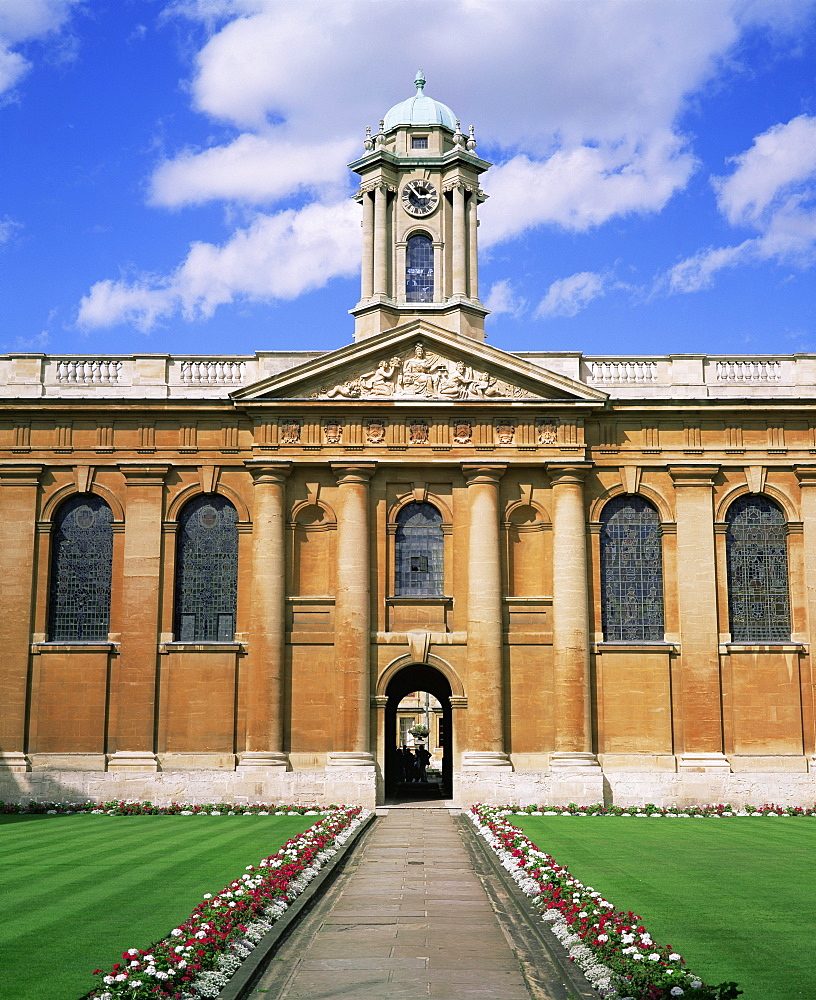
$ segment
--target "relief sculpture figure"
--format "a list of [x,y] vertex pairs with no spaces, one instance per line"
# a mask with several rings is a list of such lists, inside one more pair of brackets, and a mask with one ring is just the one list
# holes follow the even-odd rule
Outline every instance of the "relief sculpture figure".
[[403,362],[402,369],[401,387],[407,395],[426,395],[431,396],[436,394],[440,375],[440,371],[447,371],[446,365],[435,355],[427,355],[422,344],[418,343],[414,349],[414,355]]
[[382,360],[374,371],[365,373],[358,377],[357,381],[370,395],[385,396],[394,396],[402,368],[402,360],[398,357],[394,357],[388,360]]

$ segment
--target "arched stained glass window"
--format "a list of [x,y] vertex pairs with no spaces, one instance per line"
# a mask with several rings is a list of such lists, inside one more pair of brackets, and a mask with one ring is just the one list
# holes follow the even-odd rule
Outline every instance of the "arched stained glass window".
[[749,495],[738,499],[730,506],[726,515],[727,529],[726,542],[728,573],[730,631],[733,642],[789,641],[791,633],[785,515],[771,499],[761,495]]
[[54,516],[51,561],[48,637],[51,642],[107,642],[109,631],[113,542],[112,537],[113,514],[105,500],[95,494],[81,493],[70,497],[59,506]]
[[175,639],[182,642],[213,641],[229,642],[234,639],[237,598],[238,541],[237,512],[230,501],[219,495],[204,495],[193,498],[183,507],[179,518],[175,602]]
[[655,642],[664,640],[662,553],[659,516],[655,508],[640,496],[622,495],[609,501],[604,508],[601,519],[601,572],[603,632],[605,641]]
[[405,505],[398,513],[395,546],[395,596],[441,596],[443,592],[443,538],[441,513],[431,504],[426,502],[416,503]]
[[406,302],[432,302],[434,298],[434,262],[432,241],[428,236],[417,234],[408,238],[406,249]]

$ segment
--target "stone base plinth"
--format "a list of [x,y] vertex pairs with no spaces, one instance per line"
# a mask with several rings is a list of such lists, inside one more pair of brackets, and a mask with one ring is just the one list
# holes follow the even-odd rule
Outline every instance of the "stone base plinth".
[[5,771],[19,773],[29,771],[29,763],[25,754],[21,752],[7,751],[0,751],[0,771]]
[[566,804],[571,802],[586,805],[604,801],[603,778],[600,768],[596,767],[593,771],[531,771],[519,772],[498,768],[485,768],[461,771],[454,775],[454,801],[456,805],[466,807],[473,803],[524,805],[533,803]]
[[550,756],[550,767],[552,771],[560,773],[567,772],[600,772],[600,765],[597,758],[593,753],[585,752],[552,752]]
[[288,759],[286,754],[281,752],[253,751],[247,751],[241,754],[237,766],[237,771],[265,771],[269,770],[282,771],[288,770]]
[[512,771],[513,766],[507,754],[500,752],[489,752],[467,751],[462,754],[462,771],[469,771],[502,769]]
[[329,752],[327,756],[326,768],[373,768],[376,766],[374,758],[372,754],[364,752],[355,752]]
[[728,759],[723,753],[709,752],[688,752],[677,756],[677,766],[678,772],[714,773],[730,773],[731,767]]
[[784,806],[812,806],[816,799],[816,773],[786,771],[780,770],[776,772],[762,771],[731,773],[720,768],[719,772],[685,771],[671,772],[605,772],[606,802],[624,806],[644,804],[650,802],[660,806],[674,806],[683,807],[716,803],[727,803],[738,809],[746,805],[759,806],[769,801]]
[[108,757],[108,771],[158,771],[158,761],[156,755],[152,753],[139,751],[118,751]]

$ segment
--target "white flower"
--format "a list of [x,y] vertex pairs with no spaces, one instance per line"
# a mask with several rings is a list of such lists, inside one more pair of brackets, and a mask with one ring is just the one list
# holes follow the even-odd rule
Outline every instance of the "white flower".
[[648,959],[651,961],[659,961],[660,957],[659,953],[652,953],[648,955]]
[[610,939],[606,933],[598,935],[597,940],[600,942],[606,942]]
[[129,964],[129,966],[133,968],[137,968],[140,966],[140,962],[136,960],[132,960]]
[[126,974],[122,973],[119,973],[114,977],[116,982],[121,982],[126,980],[127,978]]
[[103,978],[103,982],[107,985],[111,985],[115,982],[115,978],[110,975],[108,975]]
[[200,930],[196,932],[194,936],[198,939],[202,939],[206,937],[206,932],[201,930]]
[[134,956],[138,954],[138,950],[134,948],[130,948],[132,949],[128,949],[128,954],[132,956]]
[[206,900],[212,899],[212,894],[208,893],[207,893],[202,897]]
[[669,960],[672,961],[677,961],[681,960],[681,956],[677,953],[671,953],[669,956]]
[[696,989],[700,989],[703,985],[702,981],[698,980],[693,980],[690,984],[692,988]]
[[635,952],[632,956],[633,960],[637,961],[642,960],[643,956],[639,953]]
[[674,986],[670,991],[670,996],[680,996],[684,995],[683,989],[678,986]]
[[177,928],[176,928],[171,931],[171,936],[177,937],[182,936],[183,933],[181,929]]

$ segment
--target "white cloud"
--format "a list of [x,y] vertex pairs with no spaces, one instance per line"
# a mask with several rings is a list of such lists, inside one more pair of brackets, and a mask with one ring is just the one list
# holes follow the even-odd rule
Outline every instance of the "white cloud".
[[751,149],[732,159],[736,167],[730,176],[713,178],[719,208],[731,225],[750,228],[760,234],[733,246],[704,249],[675,265],[667,276],[669,290],[673,292],[693,292],[710,286],[718,272],[726,268],[772,260],[797,266],[808,266],[816,260],[816,117],[801,115],[788,122],[776,125],[755,138]]
[[520,297],[508,279],[502,279],[492,285],[484,301],[484,305],[490,310],[493,317],[503,314],[507,314],[517,317],[523,313],[527,304],[525,299]]
[[483,231],[482,242],[486,246],[515,236],[533,226],[545,223],[580,232],[602,224],[615,216],[659,211],[676,191],[685,185],[697,162],[678,137],[666,132],[652,136],[641,145],[621,144],[615,147],[580,145],[570,150],[560,150],[545,160],[533,160],[523,153],[494,169],[489,179],[490,197],[482,212]]
[[310,145],[284,141],[275,136],[263,137],[245,133],[227,145],[212,148],[200,153],[185,153],[160,165],[152,177],[151,201],[156,204],[175,207],[218,199],[259,204],[283,198],[300,189],[324,190],[333,187],[344,189],[347,185],[346,162],[354,152],[354,142],[349,140]]
[[273,215],[259,215],[251,225],[234,233],[225,244],[194,243],[184,261],[169,277],[146,276],[133,281],[107,280],[97,282],[80,302],[78,325],[88,328],[130,323],[143,331],[178,313],[187,319],[210,317],[218,306],[241,300],[268,301],[290,299],[325,285],[332,277],[354,275],[359,267],[360,230],[357,205],[347,201],[330,205],[312,204],[298,211],[290,210]]
[[567,317],[574,316],[593,300],[604,294],[606,283],[604,276],[593,272],[581,272],[553,282],[550,286],[546,294],[537,307],[535,314],[536,318]]
[[9,217],[0,217],[0,246],[11,241],[16,233],[22,228],[22,224]]
[[72,7],[80,0],[1,0],[0,5],[0,95],[11,89],[30,68],[31,63],[14,48],[33,39],[41,38],[62,28],[70,16]]

